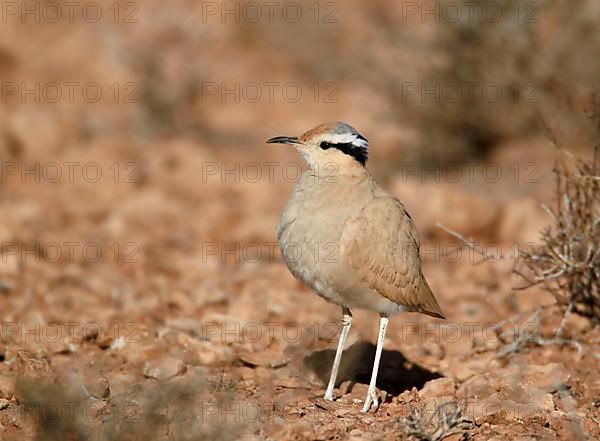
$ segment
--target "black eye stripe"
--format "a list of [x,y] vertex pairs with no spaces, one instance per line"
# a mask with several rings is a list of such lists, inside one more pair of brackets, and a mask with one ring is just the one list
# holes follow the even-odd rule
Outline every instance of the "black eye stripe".
[[332,148],[338,149],[342,152],[351,156],[363,165],[365,165],[367,159],[368,153],[367,148],[350,143],[332,143],[324,141],[320,143],[320,147],[325,150]]
[[344,148],[355,148],[354,144],[350,143],[339,143],[339,144],[327,142],[324,141],[320,143],[320,147],[326,150],[326,149],[333,148],[340,148],[344,145]]

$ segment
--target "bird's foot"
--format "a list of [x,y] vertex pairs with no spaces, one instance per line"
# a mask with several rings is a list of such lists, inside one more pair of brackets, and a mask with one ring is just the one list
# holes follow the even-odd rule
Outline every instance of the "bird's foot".
[[324,397],[324,399],[328,401],[334,401],[333,392],[328,390],[325,394]]
[[376,412],[379,406],[379,402],[378,398],[376,394],[376,389],[374,388],[369,387],[366,398],[365,399],[364,405],[361,412],[363,413],[367,413],[369,411],[372,406]]

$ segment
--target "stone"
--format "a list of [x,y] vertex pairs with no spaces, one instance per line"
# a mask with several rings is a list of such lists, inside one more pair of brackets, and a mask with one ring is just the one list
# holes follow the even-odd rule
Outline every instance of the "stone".
[[72,343],[68,341],[68,338],[63,340],[55,341],[49,341],[45,343],[45,349],[48,354],[69,354],[73,353],[77,351],[77,347]]
[[488,369],[489,358],[474,358],[467,360],[463,360],[453,363],[449,367],[449,372],[459,383],[464,381],[473,376],[479,373],[484,372]]
[[110,386],[106,377],[91,376],[91,377],[85,379],[84,383],[82,386],[85,390],[88,395],[96,399],[105,399],[109,397],[111,392]]
[[453,396],[455,392],[455,384],[454,380],[450,378],[445,377],[428,381],[421,390],[420,393],[422,397],[427,398],[446,396]]
[[181,317],[168,319],[165,322],[166,327],[175,329],[197,335],[200,335],[200,328],[201,328],[199,320],[192,318]]
[[185,334],[179,334],[176,339],[183,347],[189,351],[190,359],[190,363],[202,366],[218,366],[232,363],[235,358],[234,350],[230,347],[217,341],[206,341],[191,337]]
[[145,361],[142,373],[145,377],[156,379],[160,381],[165,381],[170,379],[185,372],[186,366],[181,360],[171,357],[167,357],[162,359],[151,361]]
[[555,406],[552,394],[548,393],[543,394],[539,394],[534,397],[533,403],[538,409],[546,411],[555,411]]
[[463,411],[463,419],[473,422],[478,425],[485,423],[496,424],[504,424],[508,421],[513,421],[519,417],[518,410],[518,405],[513,401],[505,399],[497,393],[495,393],[481,400],[468,400],[462,403]]
[[223,343],[234,343],[241,344],[245,342],[244,333],[247,332],[245,321],[236,316],[232,315],[217,313],[211,313],[203,316],[200,326],[200,334],[202,339]]
[[569,372],[562,363],[551,363],[546,365],[531,365],[518,369],[519,373],[522,378],[523,383],[534,386],[547,392],[552,392],[564,389],[566,384],[570,378],[570,374]]
[[536,417],[546,418],[549,412],[555,411],[555,404],[552,392],[563,390],[569,378],[569,373],[562,364],[552,363],[544,366],[534,365],[525,366],[521,365],[512,365],[482,374],[473,376],[460,385],[457,391],[457,398],[465,403],[470,420],[478,424],[486,422],[493,424],[502,419],[513,421]]
[[9,400],[13,397],[15,386],[15,378],[10,376],[0,375],[0,399],[4,399]]
[[252,366],[261,366],[275,368],[283,367],[291,360],[280,351],[267,350],[256,352],[252,352],[243,350],[238,354],[238,358],[243,362]]
[[480,374],[470,378],[460,385],[455,395],[460,399],[469,398],[485,398],[496,392],[496,389],[492,386],[490,378],[488,374]]

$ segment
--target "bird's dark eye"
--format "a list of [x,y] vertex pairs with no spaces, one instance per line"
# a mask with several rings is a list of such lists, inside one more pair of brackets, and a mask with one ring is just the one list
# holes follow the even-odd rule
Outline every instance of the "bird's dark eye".
[[320,146],[321,148],[326,150],[327,149],[335,147],[335,144],[330,143],[325,141],[324,141],[320,143]]

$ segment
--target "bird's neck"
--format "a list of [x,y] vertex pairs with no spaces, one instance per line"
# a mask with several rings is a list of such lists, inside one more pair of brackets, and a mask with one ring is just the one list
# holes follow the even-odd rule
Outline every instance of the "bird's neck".
[[305,156],[306,161],[311,170],[311,174],[321,179],[326,179],[330,180],[338,176],[350,176],[361,177],[368,176],[369,173],[365,166],[353,157],[336,151],[327,151],[318,155]]
[[311,167],[309,173],[317,180],[323,182],[328,182],[332,183],[350,179],[359,181],[369,177],[370,175],[367,169],[359,163],[355,161],[357,163],[345,164],[347,163],[327,162],[317,162],[308,165]]

